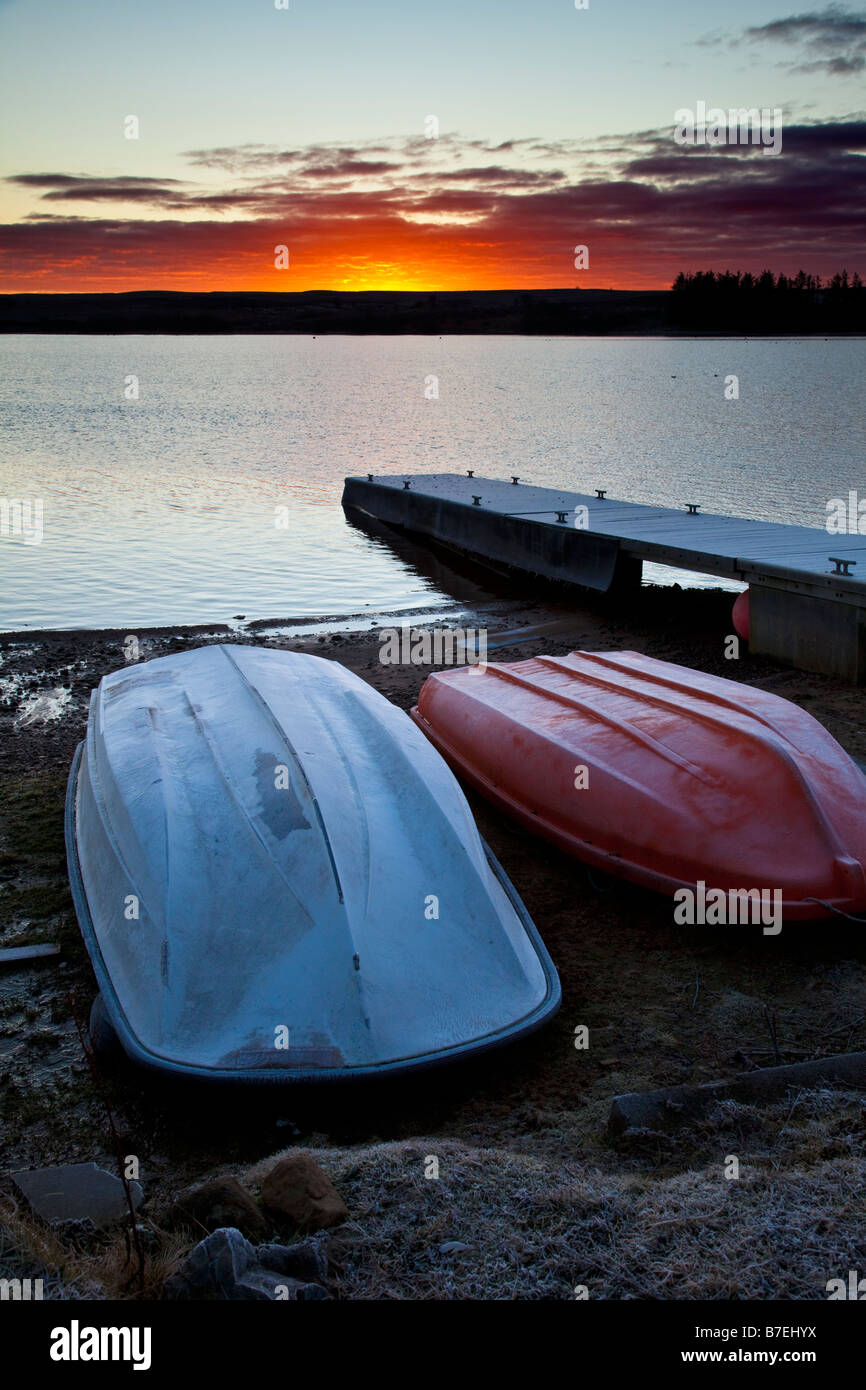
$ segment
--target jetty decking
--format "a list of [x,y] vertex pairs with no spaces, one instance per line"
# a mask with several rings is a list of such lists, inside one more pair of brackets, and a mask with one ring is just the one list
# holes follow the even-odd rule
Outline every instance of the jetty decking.
[[401,529],[434,539],[495,566],[573,583],[603,592],[639,580],[643,560],[742,581],[750,586],[751,649],[802,667],[858,683],[866,683],[866,535],[831,535],[824,529],[758,521],[709,513],[686,496],[681,510],[624,502],[604,495],[538,487],[528,482],[477,477],[467,474],[373,475],[346,478],[342,503]]

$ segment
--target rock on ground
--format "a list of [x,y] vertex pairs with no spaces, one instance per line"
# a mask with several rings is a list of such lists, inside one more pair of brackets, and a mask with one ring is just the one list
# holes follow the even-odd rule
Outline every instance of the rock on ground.
[[228,1227],[238,1228],[245,1237],[254,1242],[262,1241],[267,1234],[267,1224],[259,1207],[236,1177],[222,1176],[187,1188],[177,1194],[170,1214],[175,1223],[202,1227],[209,1232]]
[[348,1219],[348,1208],[327,1175],[309,1154],[299,1152],[280,1159],[263,1181],[261,1191],[262,1200],[266,1207],[285,1213],[300,1230],[309,1231],[338,1225]]
[[321,1281],[326,1277],[327,1267],[325,1256],[310,1241],[288,1246],[265,1244],[255,1247],[235,1228],[222,1228],[213,1232],[191,1250],[177,1272],[168,1279],[164,1287],[165,1297],[173,1300],[288,1301],[308,1301],[326,1299],[330,1296]]
[[[12,1174],[13,1182],[37,1214],[51,1224],[88,1219],[98,1228],[129,1217],[129,1208],[123,1184],[118,1177],[92,1163],[79,1163],[39,1169],[23,1170]],[[133,1207],[137,1208],[143,1200],[143,1190],[137,1181],[129,1181]]]

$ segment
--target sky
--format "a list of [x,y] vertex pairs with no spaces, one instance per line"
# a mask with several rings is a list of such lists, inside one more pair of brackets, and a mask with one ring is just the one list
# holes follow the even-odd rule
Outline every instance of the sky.
[[[9,292],[132,290],[468,289],[565,287],[662,288],[683,268],[866,273],[866,10],[794,0],[731,0],[721,7],[629,0],[467,0],[257,0],[0,0],[0,291]],[[714,144],[678,144],[674,130],[701,102],[707,108],[767,108],[766,147],[714,132]]]

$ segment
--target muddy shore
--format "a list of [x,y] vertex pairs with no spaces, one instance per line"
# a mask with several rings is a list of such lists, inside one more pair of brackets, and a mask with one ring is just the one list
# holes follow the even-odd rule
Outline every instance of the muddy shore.
[[[153,1239],[169,1241],[168,1206],[178,1188],[215,1173],[236,1172],[254,1188],[263,1159],[288,1147],[310,1147],[337,1183],[349,1207],[351,1222],[329,1237],[335,1295],[354,1298],[569,1298],[581,1282],[593,1297],[820,1298],[827,1278],[865,1264],[861,1191],[866,1108],[860,1094],[811,1092],[768,1109],[729,1105],[675,1136],[637,1135],[614,1144],[605,1131],[610,1100],[616,1093],[723,1077],[748,1068],[866,1047],[866,936],[858,925],[841,921],[787,925],[777,939],[748,928],[675,927],[669,902],[611,880],[603,881],[522,831],[470,793],[479,827],[520,892],[561,974],[564,1004],[556,1020],[534,1038],[482,1060],[407,1084],[372,1085],[350,1094],[239,1100],[147,1083],[130,1068],[93,1077],[78,1039],[96,989],[69,898],[63,842],[63,803],[69,763],[86,726],[89,694],[102,675],[125,664],[125,642],[135,636],[141,660],[215,641],[261,642],[339,660],[405,710],[415,703],[426,669],[380,663],[380,629],[400,626],[400,618],[376,615],[363,628],[284,635],[285,622],[221,628],[0,634],[0,742],[4,772],[0,837],[0,947],[57,940],[61,958],[0,972],[0,1223],[11,1212],[8,1174],[21,1167],[92,1160],[117,1169],[100,1087],[112,1108],[125,1151],[139,1157]],[[715,590],[646,587],[624,607],[496,598],[448,616],[451,623],[488,630],[493,661],[575,650],[634,650],[769,689],[809,710],[857,759],[866,760],[863,691],[748,654],[726,660],[732,595]],[[105,1249],[68,1251],[67,1279],[84,1271],[114,1292]],[[442,1180],[422,1181],[422,1159],[440,1155]],[[580,1023],[590,1029],[590,1048],[579,1052],[572,1041]],[[742,1179],[725,1181],[724,1160],[739,1156]],[[442,1255],[439,1246],[454,1240],[470,1248]],[[26,1230],[5,1241],[26,1246]]]

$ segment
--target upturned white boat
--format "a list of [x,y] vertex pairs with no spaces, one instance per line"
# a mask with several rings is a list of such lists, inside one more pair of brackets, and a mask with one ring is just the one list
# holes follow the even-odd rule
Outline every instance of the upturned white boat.
[[86,740],[75,754],[67,801],[67,850],[75,906],[110,1023],[128,1055],[151,1068],[221,1080],[315,1083],[416,1069],[487,1049],[531,1032],[554,1013],[561,997],[556,971],[514,888],[481,838],[456,780],[439,754],[404,713],[335,661],[242,645],[215,645],[129,667],[106,676],[93,694]]

